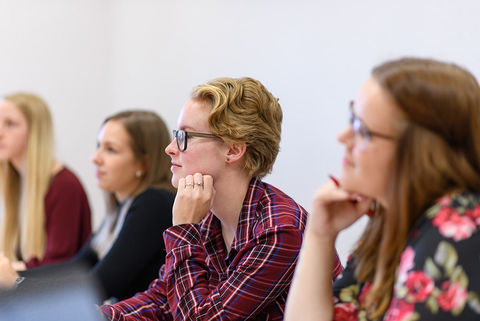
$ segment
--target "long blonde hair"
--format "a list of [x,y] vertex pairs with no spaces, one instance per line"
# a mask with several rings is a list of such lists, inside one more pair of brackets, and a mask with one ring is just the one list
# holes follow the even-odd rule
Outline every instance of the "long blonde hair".
[[356,252],[356,276],[359,281],[373,283],[365,303],[370,319],[380,318],[388,308],[392,297],[396,271],[402,253],[414,224],[439,197],[454,191],[480,191],[480,91],[478,83],[472,74],[462,68],[455,65],[427,59],[406,58],[385,63],[375,68],[372,73],[373,78],[389,93],[407,119],[407,123],[398,140],[393,177],[390,183],[388,210],[380,207],[372,218],[362,236],[360,245]]
[[[44,255],[46,247],[45,212],[44,199],[49,186],[54,162],[54,150],[53,127],[51,115],[46,103],[39,97],[33,94],[25,93],[15,93],[2,97],[14,104],[25,116],[28,126],[28,139],[25,154],[25,174],[23,178],[10,162],[1,162],[0,176],[1,192],[3,196],[3,203],[4,207],[2,223],[0,227],[0,249],[10,260],[18,260],[17,253],[18,248],[23,259],[35,257],[41,260]],[[21,207],[24,214],[19,213]],[[25,193],[22,198],[22,188]]]

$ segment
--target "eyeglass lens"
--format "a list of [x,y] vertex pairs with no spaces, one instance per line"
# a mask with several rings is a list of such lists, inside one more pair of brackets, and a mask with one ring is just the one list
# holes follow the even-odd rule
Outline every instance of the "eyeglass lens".
[[186,134],[184,130],[174,130],[173,133],[173,135],[176,140],[178,149],[183,152],[186,148]]
[[360,119],[355,116],[352,109],[350,109],[349,112],[349,122],[352,127],[354,143],[356,145],[360,148],[363,149],[367,144],[370,138],[370,136],[368,130]]

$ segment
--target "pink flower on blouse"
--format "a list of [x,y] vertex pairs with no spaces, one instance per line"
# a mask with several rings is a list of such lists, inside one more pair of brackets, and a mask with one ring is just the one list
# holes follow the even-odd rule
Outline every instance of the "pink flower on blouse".
[[355,305],[351,303],[341,303],[334,306],[334,315],[333,320],[338,321],[357,321],[358,311]]
[[449,196],[444,196],[443,198],[442,196],[438,202],[438,204],[445,206],[448,206],[451,202],[451,197]]
[[371,283],[366,283],[363,287],[359,296],[358,301],[361,306],[365,301],[367,295],[370,290],[371,286]]
[[466,211],[466,214],[474,221],[476,225],[480,227],[480,207],[477,207],[472,210]]
[[393,298],[391,302],[390,306],[385,315],[384,321],[397,321],[410,320],[414,311],[414,304],[406,302],[404,299]]
[[460,215],[454,210],[456,209],[446,207],[441,209],[432,221],[433,225],[438,227],[440,234],[446,237],[452,238],[456,241],[464,240],[470,237],[475,230],[476,230],[476,226],[472,220],[468,215]]
[[467,290],[458,283],[454,282],[446,281],[442,283],[442,292],[438,295],[437,300],[439,306],[445,311],[450,311],[451,309],[463,306],[466,302],[467,296]]
[[408,291],[407,296],[408,300],[413,303],[417,302],[421,302],[425,301],[428,296],[433,292],[434,287],[434,283],[433,279],[422,271],[414,271],[409,273],[405,285]]
[[413,263],[415,255],[415,251],[413,250],[411,246],[408,246],[403,252],[400,259],[400,264],[399,264],[397,280],[397,284],[401,284],[404,283],[407,278],[407,274],[409,270],[413,267]]

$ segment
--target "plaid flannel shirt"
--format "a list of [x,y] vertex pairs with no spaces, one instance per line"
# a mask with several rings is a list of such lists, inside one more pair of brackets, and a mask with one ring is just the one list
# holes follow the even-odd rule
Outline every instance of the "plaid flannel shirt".
[[[241,320],[249,319],[262,320],[282,320],[286,299],[300,250],[307,217],[307,212],[284,193],[272,186],[254,178],[251,182],[243,204],[235,237],[228,254],[222,237],[221,222],[210,211],[200,224],[184,224],[171,227],[164,232],[164,238],[167,251],[166,263],[160,271],[159,278],[152,282],[148,290],[133,297],[113,305],[105,305],[100,307],[109,320]],[[337,257],[332,279],[342,272],[342,267]]]

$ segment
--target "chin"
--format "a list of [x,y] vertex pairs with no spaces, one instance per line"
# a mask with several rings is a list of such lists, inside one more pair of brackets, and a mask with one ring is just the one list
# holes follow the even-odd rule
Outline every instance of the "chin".
[[171,183],[174,188],[178,189],[178,179],[173,176],[172,175]]
[[363,184],[359,184],[358,180],[357,180],[349,175],[345,175],[343,172],[340,178],[340,184],[341,188],[347,191],[352,192],[361,193],[360,189],[362,189]]

